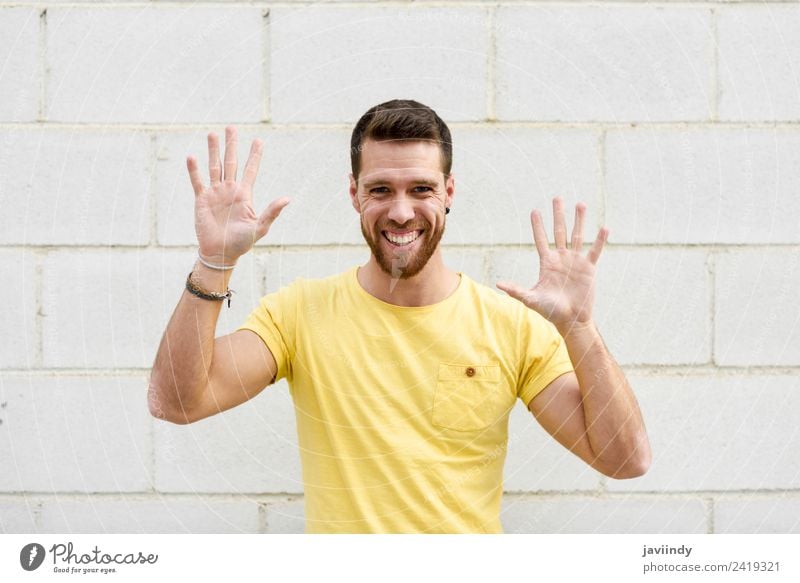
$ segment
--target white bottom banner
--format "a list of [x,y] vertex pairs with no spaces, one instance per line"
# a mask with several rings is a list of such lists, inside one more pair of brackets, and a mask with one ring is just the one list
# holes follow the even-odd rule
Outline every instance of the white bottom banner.
[[243,582],[295,579],[356,582],[461,581],[541,581],[556,578],[626,581],[800,581],[800,560],[797,552],[800,535],[424,535],[162,535],[102,534],[92,535],[0,535],[0,581],[94,581],[123,582],[184,581],[190,578]]

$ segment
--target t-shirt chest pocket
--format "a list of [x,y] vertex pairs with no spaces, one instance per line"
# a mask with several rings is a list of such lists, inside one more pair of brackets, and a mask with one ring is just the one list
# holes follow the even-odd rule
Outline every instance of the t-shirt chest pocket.
[[510,406],[503,390],[499,365],[463,364],[448,363],[439,365],[432,410],[432,423],[440,427],[463,431],[472,431],[487,427],[503,415]]

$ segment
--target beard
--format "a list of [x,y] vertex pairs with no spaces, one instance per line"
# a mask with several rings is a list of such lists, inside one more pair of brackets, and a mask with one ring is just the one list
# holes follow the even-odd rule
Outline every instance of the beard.
[[421,239],[414,250],[405,251],[400,249],[396,250],[388,248],[390,244],[382,234],[382,230],[378,230],[375,238],[367,232],[362,219],[360,223],[362,234],[382,271],[394,279],[407,279],[415,276],[423,269],[437,248],[446,228],[443,221],[440,227],[433,232],[430,225],[426,222],[416,230],[425,230],[419,237]]

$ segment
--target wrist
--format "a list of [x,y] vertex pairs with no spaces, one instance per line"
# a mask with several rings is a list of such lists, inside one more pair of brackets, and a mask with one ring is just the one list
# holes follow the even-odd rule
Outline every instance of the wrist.
[[228,284],[233,273],[233,269],[224,271],[207,267],[198,259],[197,259],[192,270],[191,280],[200,287],[210,292],[225,293],[228,288]]
[[208,268],[220,270],[220,271],[232,269],[236,264],[238,260],[238,257],[233,257],[229,255],[219,254],[206,255],[202,251],[198,250],[198,260]]
[[576,321],[565,323],[555,324],[558,331],[561,336],[566,339],[576,337],[591,337],[599,335],[597,328],[593,319],[591,319],[584,321]]

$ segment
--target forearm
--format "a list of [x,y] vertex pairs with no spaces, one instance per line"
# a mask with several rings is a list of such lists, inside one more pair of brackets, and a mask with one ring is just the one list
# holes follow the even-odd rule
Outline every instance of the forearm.
[[616,477],[631,477],[643,474],[649,465],[651,456],[648,438],[636,398],[623,372],[606,347],[594,323],[574,327],[562,333],[580,386],[587,438],[599,465],[605,469],[607,474]]
[[[148,403],[151,415],[168,420],[181,419],[193,407],[206,385],[213,357],[216,326],[223,301],[203,300],[185,289],[162,337],[151,373],[148,391]],[[193,271],[192,281],[204,290],[223,293],[227,288],[233,270],[222,271],[208,268],[196,261]]]

